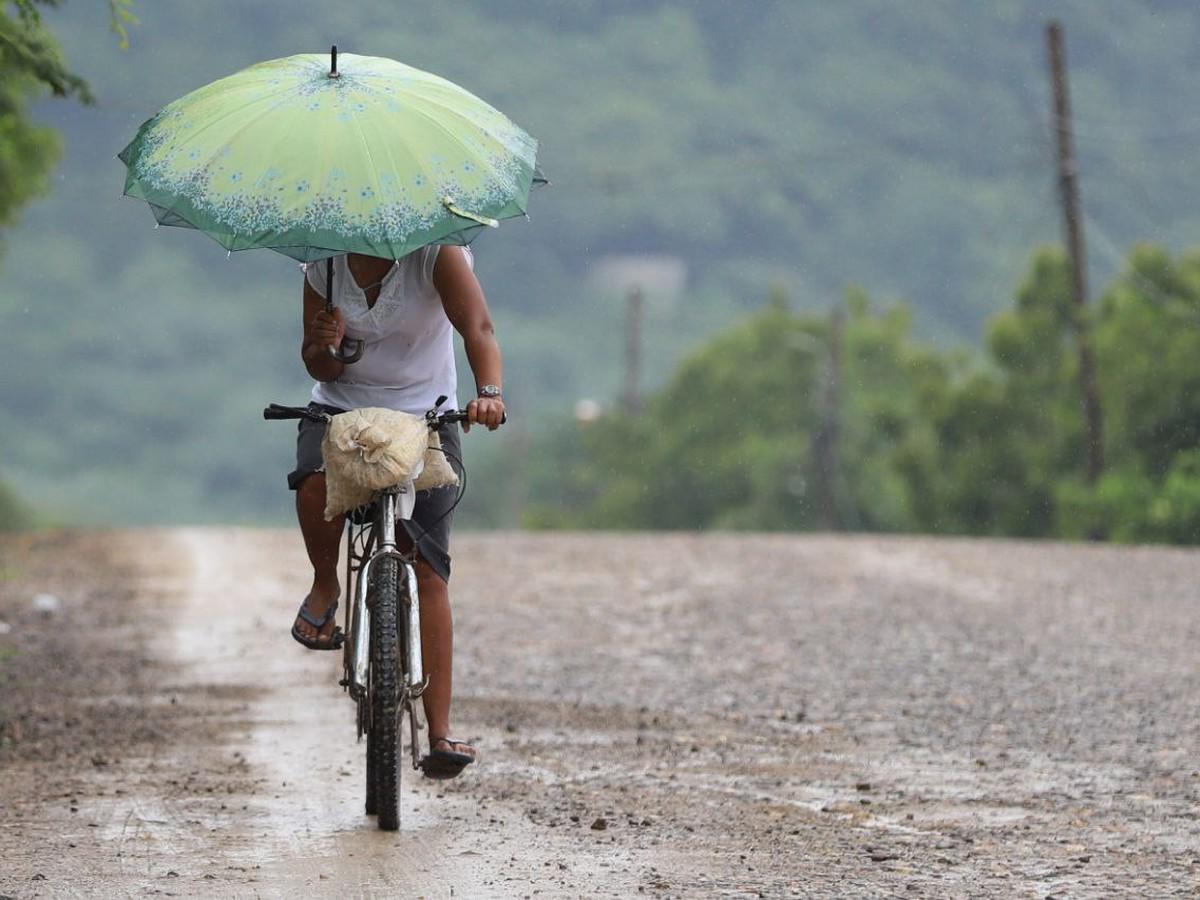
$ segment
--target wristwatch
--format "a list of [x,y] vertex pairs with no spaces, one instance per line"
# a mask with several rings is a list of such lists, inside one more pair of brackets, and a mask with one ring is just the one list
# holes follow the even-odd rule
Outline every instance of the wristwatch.
[[502,394],[501,388],[494,384],[486,384],[478,388],[478,395],[480,398],[493,399],[497,399],[501,398]]

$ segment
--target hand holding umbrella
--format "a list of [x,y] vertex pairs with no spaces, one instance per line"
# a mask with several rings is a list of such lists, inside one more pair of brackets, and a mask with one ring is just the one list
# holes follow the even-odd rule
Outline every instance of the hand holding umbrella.
[[341,346],[345,337],[345,322],[340,308],[327,306],[327,308],[317,313],[312,326],[313,335],[332,350]]

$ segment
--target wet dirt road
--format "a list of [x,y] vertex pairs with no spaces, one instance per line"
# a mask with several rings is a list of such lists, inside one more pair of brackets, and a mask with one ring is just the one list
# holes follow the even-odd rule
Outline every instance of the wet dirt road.
[[[876,537],[766,536],[467,535],[457,538],[454,589],[458,643],[455,731],[477,743],[482,762],[457,782],[430,783],[405,772],[401,832],[383,835],[362,815],[363,747],[354,743],[352,708],[336,686],[338,655],[305,653],[286,633],[305,584],[302,548],[293,532],[198,529],[105,535],[115,576],[134,587],[95,630],[117,659],[137,661],[119,697],[99,677],[76,726],[94,736],[89,766],[17,757],[0,771],[0,893],[6,896],[421,897],[728,896],[1062,897],[1195,895],[1200,889],[1200,726],[1197,719],[1200,555],[1192,551]],[[98,606],[85,593],[65,595],[56,628],[78,628]],[[124,747],[88,716],[154,732]]]

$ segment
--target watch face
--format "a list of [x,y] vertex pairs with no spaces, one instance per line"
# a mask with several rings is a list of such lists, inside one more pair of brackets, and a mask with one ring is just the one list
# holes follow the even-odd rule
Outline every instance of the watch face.
[[493,398],[501,396],[501,391],[499,387],[495,385],[485,385],[479,389],[479,396],[485,398]]

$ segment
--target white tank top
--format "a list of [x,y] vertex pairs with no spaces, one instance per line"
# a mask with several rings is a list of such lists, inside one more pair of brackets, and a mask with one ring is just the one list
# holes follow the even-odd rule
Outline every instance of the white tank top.
[[[422,416],[442,396],[449,397],[442,410],[457,408],[453,330],[433,282],[433,269],[441,245],[430,245],[417,250],[396,261],[383,280],[377,300],[370,309],[366,297],[353,278],[344,255],[334,257],[334,304],[341,308],[346,324],[346,336],[365,341],[360,361],[347,365],[336,381],[315,383],[311,394],[313,401],[345,409],[379,406]],[[324,260],[306,265],[306,280],[323,299],[326,291],[326,264]],[[473,255],[464,247],[468,263],[473,267]]]

